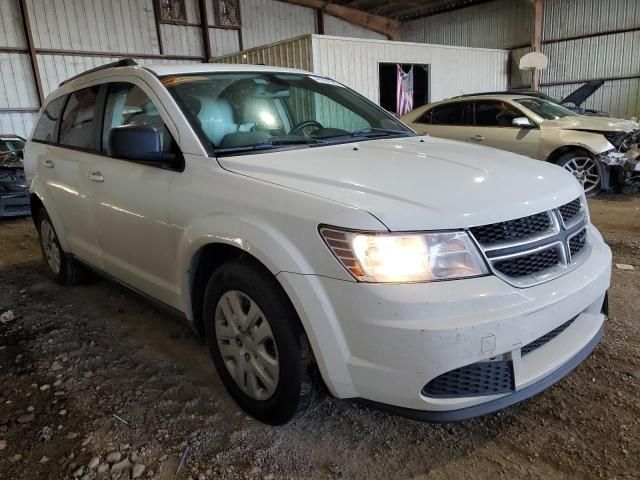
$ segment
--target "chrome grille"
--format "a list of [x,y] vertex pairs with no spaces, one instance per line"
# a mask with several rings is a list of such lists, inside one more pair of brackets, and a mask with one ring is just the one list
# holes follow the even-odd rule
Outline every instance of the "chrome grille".
[[586,229],[583,229],[576,235],[570,238],[569,243],[569,249],[572,256],[579,252],[585,247],[587,234]]
[[581,200],[580,198],[577,199],[562,206],[558,209],[565,224],[569,223],[582,209]]
[[552,210],[508,221],[485,225],[471,227],[469,231],[478,243],[494,273],[513,285],[519,287],[526,287],[542,283],[565,273],[579,264],[582,257],[571,258],[587,248],[588,242],[587,226],[588,220],[586,209],[580,197],[570,202]]
[[545,249],[539,252],[521,256],[506,260],[498,261],[494,263],[494,268],[503,274],[510,277],[520,277],[539,272],[556,265],[561,261],[561,255],[558,251],[558,249]]
[[509,221],[480,226],[471,228],[471,230],[478,242],[484,245],[491,245],[499,242],[517,240],[547,231],[552,226],[551,217],[545,212]]

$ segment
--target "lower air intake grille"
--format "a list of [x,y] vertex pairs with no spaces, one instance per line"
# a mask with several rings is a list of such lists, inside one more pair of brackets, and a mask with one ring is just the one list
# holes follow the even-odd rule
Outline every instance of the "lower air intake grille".
[[514,382],[512,365],[511,361],[501,360],[489,362],[479,362],[459,368],[438,376],[423,387],[422,394],[429,397],[449,398],[493,395],[497,394],[508,393],[514,390]]
[[499,260],[494,263],[494,268],[503,274],[510,277],[519,277],[533,274],[554,266],[561,262],[561,258],[556,248],[550,248],[542,251],[505,260]]
[[547,343],[555,338],[563,332],[575,321],[575,317],[561,325],[555,329],[542,336],[530,343],[525,346],[521,348],[521,355],[523,356],[541,347]]

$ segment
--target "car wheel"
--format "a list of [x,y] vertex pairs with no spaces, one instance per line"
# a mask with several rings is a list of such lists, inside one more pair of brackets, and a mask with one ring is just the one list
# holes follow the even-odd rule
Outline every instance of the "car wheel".
[[75,260],[70,257],[62,250],[56,233],[50,218],[45,210],[41,209],[36,218],[36,223],[42,252],[52,276],[57,283],[68,286],[77,284],[86,279],[89,274],[87,270]]
[[241,259],[223,265],[213,273],[206,288],[204,306],[205,332],[210,352],[219,375],[228,392],[243,410],[262,422],[273,425],[279,425],[304,415],[319,398],[321,382],[311,349],[297,314],[286,295],[271,273],[253,262]]
[[595,195],[601,190],[603,174],[603,168],[600,162],[588,153],[579,152],[571,152],[563,155],[557,160],[557,164],[573,174],[576,179],[581,183],[587,196],[591,196]]

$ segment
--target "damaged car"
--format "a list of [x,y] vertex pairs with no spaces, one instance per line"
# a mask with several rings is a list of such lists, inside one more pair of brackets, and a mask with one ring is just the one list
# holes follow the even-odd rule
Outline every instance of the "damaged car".
[[612,118],[581,115],[554,102],[541,98],[519,94],[483,95],[459,97],[427,105],[405,115],[402,119],[416,130],[434,136],[469,142],[510,151],[556,164],[571,172],[582,185],[587,195],[594,195],[602,190],[616,190],[625,188],[636,170],[639,156],[640,126],[633,121]]
[[25,216],[30,214],[29,194],[25,178],[23,163],[23,152],[25,139],[16,135],[4,135],[0,134],[0,218],[4,217]]
[[512,90],[497,92],[491,92],[461,95],[454,98],[460,98],[472,96],[487,95],[523,95],[536,97],[561,105],[578,114],[587,116],[610,117],[609,113],[593,109],[581,107],[588,98],[589,98],[600,88],[604,85],[605,80],[593,80],[582,85],[565,97],[561,99],[557,99],[542,92],[533,90]]

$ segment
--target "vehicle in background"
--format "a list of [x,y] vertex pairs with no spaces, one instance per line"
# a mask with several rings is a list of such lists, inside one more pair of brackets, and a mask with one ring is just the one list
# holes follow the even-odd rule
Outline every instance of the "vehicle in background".
[[556,164],[571,172],[582,185],[587,195],[594,195],[602,189],[622,188],[626,181],[625,164],[635,164],[639,156],[640,128],[636,122],[611,118],[583,116],[546,99],[517,94],[481,95],[459,97],[423,106],[401,118],[416,130],[437,137],[453,139],[498,148]]
[[0,134],[0,160],[7,161],[13,158],[23,159],[23,151],[26,140],[18,135],[8,134]]
[[23,165],[23,151],[26,140],[16,135],[8,134],[0,134],[0,218],[4,217],[25,216],[30,214],[29,193],[26,183]]
[[559,100],[539,91],[531,90],[519,90],[517,89],[505,91],[486,92],[471,94],[467,94],[454,97],[455,98],[461,98],[470,96],[491,95],[523,95],[536,97],[556,103],[565,107],[581,115],[604,117],[610,117],[609,113],[593,109],[582,108],[583,103],[590,97],[606,82],[603,80],[596,80],[586,83],[562,99]]
[[306,413],[326,387],[335,397],[365,400],[401,414],[425,420],[452,421],[490,413],[535,395],[565,376],[588,356],[603,335],[612,253],[591,221],[582,188],[567,171],[511,153],[417,134],[375,104],[336,81],[299,70],[250,65],[211,64],[138,66],[127,61],[98,68],[64,83],[48,97],[24,152],[34,220],[51,274],[62,285],[80,281],[86,266],[132,288],[186,318],[207,340],[212,359],[228,392],[245,411],[265,422],[278,425]]

